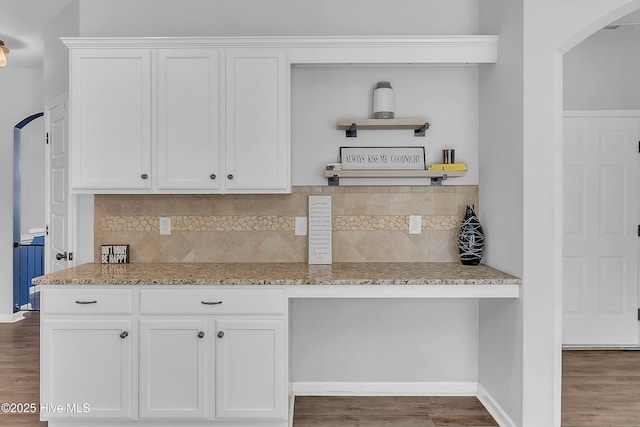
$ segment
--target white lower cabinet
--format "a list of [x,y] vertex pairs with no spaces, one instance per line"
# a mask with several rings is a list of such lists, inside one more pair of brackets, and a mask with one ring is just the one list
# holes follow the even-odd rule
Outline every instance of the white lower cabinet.
[[207,418],[208,370],[210,355],[207,342],[210,339],[206,320],[179,319],[163,320],[140,320],[140,355],[139,370],[140,386],[139,413],[141,418],[202,418]]
[[284,320],[240,319],[224,319],[217,321],[216,350],[216,418],[223,419],[250,419],[283,418],[285,414],[285,405],[284,340]]
[[41,401],[46,406],[42,413],[42,420],[52,420],[51,426],[77,425],[79,418],[85,426],[99,426],[107,420],[115,420],[108,425],[136,426],[183,425],[227,427],[287,426],[286,318],[284,293],[279,289],[232,288],[205,286],[148,287],[100,286],[46,286],[41,293]]
[[42,350],[41,357],[41,415],[43,420],[62,419],[111,419],[116,418],[127,419],[132,417],[132,354],[133,346],[132,341],[136,339],[132,329],[132,321],[128,319],[89,319],[82,315],[76,315],[66,319],[44,320],[41,327]]

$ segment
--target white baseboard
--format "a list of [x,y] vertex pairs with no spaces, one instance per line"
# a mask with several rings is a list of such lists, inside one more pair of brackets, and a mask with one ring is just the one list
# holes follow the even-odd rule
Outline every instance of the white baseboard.
[[15,312],[17,313],[9,314],[0,314],[0,323],[14,323],[24,319],[24,312]]
[[291,390],[294,395],[302,396],[306,395],[323,396],[340,396],[342,395],[375,396],[475,396],[477,393],[478,382],[356,382],[293,382],[291,385]]
[[563,345],[562,348],[564,350],[640,350],[640,345]]
[[477,391],[477,398],[483,405],[495,420],[500,427],[517,427],[517,425],[491,395],[482,385],[478,384]]

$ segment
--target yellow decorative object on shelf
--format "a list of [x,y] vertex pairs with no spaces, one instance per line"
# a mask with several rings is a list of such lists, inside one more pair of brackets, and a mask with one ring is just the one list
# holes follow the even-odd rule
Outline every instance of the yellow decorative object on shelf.
[[468,166],[464,163],[453,163],[451,164],[434,164],[429,167],[428,170],[449,170],[466,171]]

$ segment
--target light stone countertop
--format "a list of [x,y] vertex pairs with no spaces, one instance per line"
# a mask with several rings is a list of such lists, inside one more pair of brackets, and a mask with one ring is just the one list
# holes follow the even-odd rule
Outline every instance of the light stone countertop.
[[459,263],[399,263],[335,263],[331,265],[309,265],[305,263],[152,263],[106,264],[90,263],[32,279],[35,285],[519,285],[521,279],[484,265],[474,266],[465,266]]

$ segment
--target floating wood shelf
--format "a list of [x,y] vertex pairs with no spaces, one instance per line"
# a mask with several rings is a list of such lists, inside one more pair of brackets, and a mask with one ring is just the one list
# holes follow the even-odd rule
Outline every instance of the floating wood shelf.
[[357,137],[357,129],[366,130],[409,129],[414,129],[414,136],[425,136],[425,131],[431,127],[429,123],[422,119],[346,119],[337,121],[337,130],[346,130],[346,137]]
[[467,171],[450,170],[446,171],[438,170],[341,170],[337,170],[329,169],[325,171],[325,176],[328,180],[328,185],[339,185],[339,178],[431,178],[431,185],[438,185],[450,177],[460,177],[465,175]]

